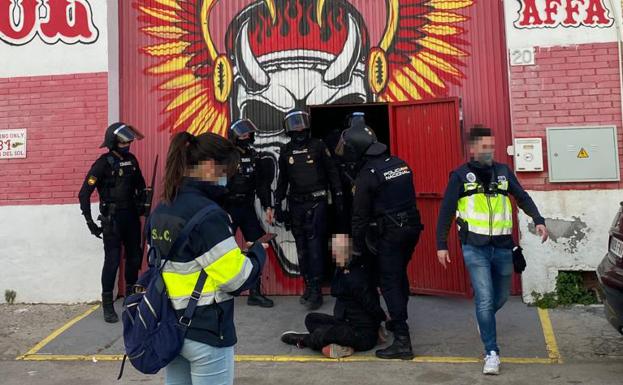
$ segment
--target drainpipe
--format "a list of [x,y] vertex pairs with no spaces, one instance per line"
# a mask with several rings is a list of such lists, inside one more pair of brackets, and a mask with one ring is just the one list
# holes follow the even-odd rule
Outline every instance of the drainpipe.
[[623,122],[623,44],[621,31],[623,30],[622,20],[622,16],[618,11],[618,9],[615,5],[614,0],[608,0],[610,7],[615,15],[615,21],[617,41],[618,50],[619,72],[620,77],[621,109],[621,117]]

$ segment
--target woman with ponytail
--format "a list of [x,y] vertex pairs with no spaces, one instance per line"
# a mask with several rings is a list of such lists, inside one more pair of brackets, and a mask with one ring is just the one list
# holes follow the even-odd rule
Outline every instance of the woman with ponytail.
[[[189,325],[181,354],[166,367],[166,385],[190,384],[194,385],[211,384],[233,384],[234,366],[234,354],[233,347],[237,341],[233,319],[234,296],[252,287],[261,273],[266,256],[263,248],[256,244],[245,256],[238,247],[231,231],[231,222],[225,211],[218,207],[209,212],[193,229],[185,243],[163,264],[163,278],[171,301],[181,321],[202,269],[208,276],[200,294],[196,292],[192,298],[198,298],[197,307],[191,320],[185,320]],[[219,135],[208,133],[196,136],[183,132],[175,135],[171,142],[166,161],[162,201],[150,217],[148,226],[151,247],[155,247],[163,257],[167,256],[177,237],[190,219],[207,206],[219,202],[226,192],[227,177],[235,171],[239,158],[239,153],[231,142]]]

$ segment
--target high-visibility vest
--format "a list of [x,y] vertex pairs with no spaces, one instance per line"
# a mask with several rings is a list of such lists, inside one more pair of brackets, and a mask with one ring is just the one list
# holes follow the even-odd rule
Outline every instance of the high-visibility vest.
[[512,235],[513,223],[513,211],[512,204],[509,197],[509,184],[507,175],[500,175],[494,172],[492,180],[493,185],[491,191],[487,192],[484,185],[465,167],[461,176],[464,182],[462,193],[457,205],[457,217],[467,224],[469,233],[475,234],[481,236],[493,237],[497,236]]

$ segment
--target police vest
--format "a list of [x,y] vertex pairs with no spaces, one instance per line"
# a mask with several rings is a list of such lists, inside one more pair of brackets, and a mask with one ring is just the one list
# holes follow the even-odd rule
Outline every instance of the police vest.
[[115,204],[117,208],[128,208],[132,206],[136,203],[137,195],[136,187],[137,174],[139,171],[139,166],[137,160],[132,156],[128,156],[122,160],[111,154],[106,156],[106,160],[109,167],[107,167],[102,182],[101,189],[97,190],[101,197],[102,203],[107,204]]
[[499,164],[494,164],[490,186],[484,186],[473,171],[466,165],[455,171],[463,183],[463,189],[457,207],[457,214],[459,227],[462,221],[466,225],[468,233],[473,236],[480,237],[512,236],[513,221],[512,216],[512,206],[509,196],[508,168]]
[[322,158],[324,156],[330,156],[330,154],[323,154],[321,142],[317,139],[312,138],[303,145],[295,145],[291,142],[287,144],[284,150],[287,170],[288,180],[292,194],[296,195],[309,194],[321,190],[326,190],[328,186],[326,173]]
[[241,154],[240,161],[236,172],[230,179],[227,187],[231,197],[235,198],[239,196],[251,196],[255,194],[256,186],[256,152],[253,150],[248,150]]
[[372,159],[365,164],[364,168],[368,169],[376,176],[379,183],[376,193],[376,197],[374,201],[374,215],[377,217],[387,214],[391,214],[416,207],[415,191],[413,179],[413,173],[409,166],[402,159],[392,156],[385,156]]

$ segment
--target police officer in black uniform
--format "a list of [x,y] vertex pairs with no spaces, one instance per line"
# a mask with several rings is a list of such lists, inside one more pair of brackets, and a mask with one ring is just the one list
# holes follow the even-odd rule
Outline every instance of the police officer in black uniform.
[[333,223],[337,233],[342,233],[351,234],[351,214],[353,190],[356,173],[355,168],[355,164],[351,162],[347,162],[341,157],[335,155],[335,150],[341,138],[343,131],[353,125],[365,125],[365,116],[363,112],[352,112],[346,116],[343,126],[338,127],[333,130],[326,136],[324,140],[334,160],[340,178],[343,195],[343,210],[337,218],[332,218],[331,223]]
[[331,189],[333,202],[338,212],[343,208],[341,185],[336,167],[326,146],[321,140],[311,137],[309,115],[302,110],[291,110],[284,118],[285,131],[292,139],[281,150],[279,161],[279,176],[275,196],[275,219],[283,221],[284,213],[282,202],[287,197],[293,235],[295,239],[301,273],[305,282],[305,291],[300,301],[311,310],[317,310],[322,304],[321,282],[324,271],[324,260],[327,249],[327,211],[329,188]]
[[[131,141],[143,138],[142,134],[134,128],[123,123],[114,123],[107,128],[104,141],[100,148],[106,147],[110,150],[98,158],[89,171],[79,193],[80,206],[90,232],[98,238],[103,237],[105,256],[101,279],[102,287],[102,305],[105,321],[109,323],[119,322],[113,306],[113,291],[121,256],[121,247],[124,246],[126,259],[125,272],[126,293],[137,280],[142,261],[141,228],[139,217],[149,211],[148,191],[136,157],[129,152]],[[101,227],[96,224],[92,218],[90,197],[96,188],[100,198]]]
[[[266,210],[267,218],[272,218],[272,209],[270,184],[271,178],[267,176],[266,170],[263,170],[259,161],[257,152],[253,148],[254,136],[257,129],[253,122],[247,119],[242,119],[233,123],[229,131],[229,138],[240,152],[240,160],[237,171],[229,180],[227,186],[228,192],[225,204],[225,208],[232,218],[234,234],[239,226],[246,241],[253,242],[262,237],[265,233],[260,224],[255,209],[255,195],[259,198],[262,208]],[[263,295],[261,291],[261,278],[259,278],[255,287],[250,290],[247,302],[249,306],[273,307],[273,301]]]
[[422,228],[419,213],[417,209],[412,170],[403,160],[387,154],[387,146],[378,142],[372,130],[366,126],[354,125],[344,131],[336,152],[348,162],[357,163],[359,170],[355,183],[355,190],[353,200],[352,233],[356,256],[364,254],[366,249],[366,237],[372,223],[376,223],[378,227],[376,245],[376,267],[379,274],[379,282],[383,296],[387,305],[390,319],[386,324],[387,329],[394,333],[394,341],[390,347],[376,351],[376,357],[391,359],[413,359],[413,354],[407,322],[407,305],[410,292],[407,273],[407,266],[412,256]]

